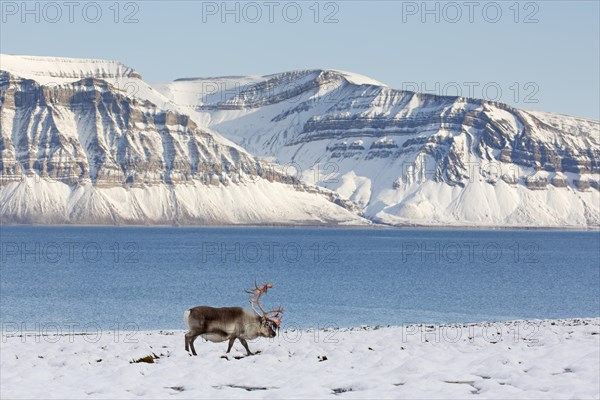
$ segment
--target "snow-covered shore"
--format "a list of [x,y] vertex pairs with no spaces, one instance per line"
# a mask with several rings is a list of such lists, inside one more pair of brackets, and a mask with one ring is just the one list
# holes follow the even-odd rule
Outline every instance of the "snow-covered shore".
[[[240,344],[225,358],[226,343],[215,344],[197,340],[198,357],[191,357],[184,350],[183,331],[130,332],[53,335],[3,333],[0,351],[0,398],[356,398],[463,398],[476,395],[480,398],[600,398],[600,318],[542,321],[522,321],[457,325],[413,325],[397,327],[326,330],[285,330],[275,339],[260,339],[250,343],[251,350],[261,352],[254,356],[246,357]],[[147,356],[158,357],[153,363],[131,362]]]

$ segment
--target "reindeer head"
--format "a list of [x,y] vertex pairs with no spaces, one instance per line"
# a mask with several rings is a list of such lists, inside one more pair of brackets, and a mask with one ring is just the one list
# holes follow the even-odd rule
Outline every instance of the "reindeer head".
[[[274,287],[271,283],[265,283],[260,287],[255,283],[255,288],[251,290],[246,290],[245,292],[253,296],[248,300],[252,309],[259,318],[260,324],[259,335],[265,337],[276,337],[276,332],[279,328],[281,323],[281,313],[283,313],[283,309],[280,305],[279,309],[273,310],[265,311],[260,304],[260,297],[270,289]],[[254,307],[257,306],[260,312]]]

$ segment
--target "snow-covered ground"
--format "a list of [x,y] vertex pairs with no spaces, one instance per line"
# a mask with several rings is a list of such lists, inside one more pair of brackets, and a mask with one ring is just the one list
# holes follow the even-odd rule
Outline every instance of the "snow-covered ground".
[[[6,328],[1,342],[0,398],[328,398],[463,398],[473,396],[480,398],[571,398],[575,399],[600,398],[600,318],[550,321],[519,321],[493,324],[449,325],[415,325],[396,327],[329,330],[283,330],[276,339],[260,339],[250,343],[251,350],[261,352],[254,356],[246,357],[240,344],[225,358],[226,343],[215,344],[197,341],[198,357],[192,357],[184,352],[183,331],[100,333],[72,335],[9,334]],[[153,354],[159,357],[153,363],[131,362]]]

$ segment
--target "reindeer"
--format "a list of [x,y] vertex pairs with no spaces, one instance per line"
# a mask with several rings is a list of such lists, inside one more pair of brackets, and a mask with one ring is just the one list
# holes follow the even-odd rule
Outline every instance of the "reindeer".
[[[232,307],[216,308],[205,306],[199,306],[191,308],[184,313],[184,321],[188,327],[188,331],[185,335],[185,351],[191,350],[192,354],[196,356],[194,342],[198,336],[212,342],[222,342],[229,339],[227,353],[229,353],[236,338],[240,341],[246,350],[248,355],[253,355],[249,348],[246,340],[250,340],[260,337],[275,337],[281,323],[281,314],[284,310],[280,307],[275,310],[265,311],[260,304],[260,297],[274,286],[270,283],[266,283],[260,287],[255,283],[255,289],[244,291],[252,295],[249,302],[254,314],[241,307]],[[259,308],[260,313],[256,310],[255,305]]]

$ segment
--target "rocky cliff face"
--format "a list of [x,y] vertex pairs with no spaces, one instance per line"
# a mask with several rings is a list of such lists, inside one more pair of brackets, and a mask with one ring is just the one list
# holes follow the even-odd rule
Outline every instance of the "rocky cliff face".
[[[353,205],[332,192],[312,187],[281,172],[279,168],[258,160],[239,147],[207,129],[201,127],[188,116],[166,105],[160,95],[143,83],[138,73],[117,63],[61,59],[3,57],[0,75],[0,119],[1,123],[0,158],[0,206],[3,222],[102,223],[284,223],[288,222],[315,223],[361,222],[359,217],[348,211]],[[128,84],[135,82],[133,94],[120,84],[124,78]]]
[[[188,116],[171,111],[160,110],[150,102],[125,96],[104,80],[88,78],[58,87],[48,88],[30,80],[24,80],[2,71],[0,78],[2,113],[2,161],[3,182],[19,181],[23,173],[30,175],[36,174],[71,184],[90,182],[96,185],[108,187],[121,185],[138,186],[159,183],[187,183],[197,180],[210,184],[226,184],[240,180],[241,175],[266,176],[265,168],[246,152],[218,141],[215,136],[200,128]],[[279,181],[283,175],[273,174],[272,178]]]
[[600,198],[597,190],[600,173],[600,124],[596,121],[546,113],[520,110],[504,104],[469,98],[439,96],[396,90],[364,77],[342,72],[317,70],[291,72],[260,77],[232,77],[182,80],[156,87],[159,91],[198,120],[257,155],[273,157],[280,163],[301,166],[303,179],[335,190],[343,196],[358,203],[373,220],[395,224],[523,225],[527,226],[566,225],[586,226],[600,224]]

